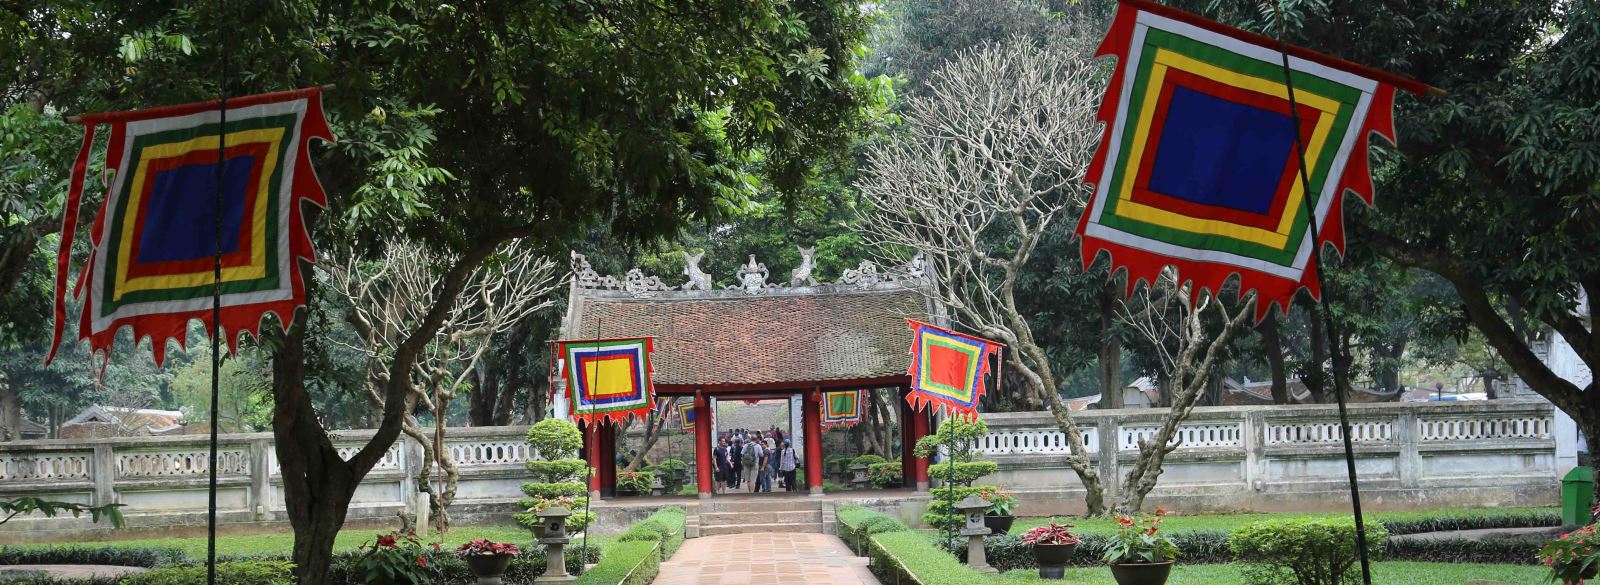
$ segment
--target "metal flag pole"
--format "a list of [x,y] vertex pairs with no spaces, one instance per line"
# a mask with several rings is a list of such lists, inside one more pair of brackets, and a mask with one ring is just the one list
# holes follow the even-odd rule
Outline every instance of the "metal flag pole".
[[[220,360],[220,311],[224,190],[224,180],[227,112],[228,48],[225,27],[218,26],[220,71],[219,88],[219,112],[215,199],[214,204],[214,237],[212,314],[210,335],[211,347],[210,429],[209,440],[207,571],[207,585],[216,585],[216,558],[219,418],[220,386],[219,382]],[[225,11],[225,0],[218,0],[219,24]]]
[[[1364,585],[1372,585],[1371,572],[1353,448],[1352,435],[1347,409],[1345,391],[1348,386],[1343,350],[1337,342],[1340,338],[1336,321],[1332,318],[1328,298],[1331,294],[1325,285],[1320,258],[1321,246],[1321,232],[1314,208],[1308,208],[1307,214],[1313,248],[1310,258],[1322,295],[1319,301],[1321,314],[1332,351],[1335,392],[1339,415],[1356,535],[1356,543]],[[1287,44],[1284,39],[1285,29],[1280,0],[1273,3],[1279,49],[1291,119],[1294,125],[1294,135],[1299,167],[1298,173],[1304,194],[1310,198],[1311,190],[1307,168],[1304,140],[1299,132],[1300,124]],[[1331,205],[1340,205],[1343,192],[1334,192]]]

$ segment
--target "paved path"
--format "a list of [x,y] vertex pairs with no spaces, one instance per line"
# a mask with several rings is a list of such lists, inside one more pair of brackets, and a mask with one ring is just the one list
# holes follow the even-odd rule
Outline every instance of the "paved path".
[[67,579],[112,578],[144,572],[148,569],[137,567],[102,565],[8,565],[0,567],[0,577],[4,577],[7,572],[42,572],[53,578]]
[[671,559],[663,564],[654,585],[781,585],[794,584],[817,585],[879,585],[867,568],[868,559],[854,556],[843,541],[832,535],[801,533],[755,533],[713,536],[687,540]]

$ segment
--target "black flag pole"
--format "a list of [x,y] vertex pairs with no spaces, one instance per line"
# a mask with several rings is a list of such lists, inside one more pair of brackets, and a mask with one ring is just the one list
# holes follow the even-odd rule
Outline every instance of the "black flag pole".
[[[1329,300],[1330,292],[1325,284],[1321,262],[1321,232],[1314,207],[1306,211],[1314,249],[1310,255],[1311,267],[1315,272],[1319,288],[1322,292],[1319,302],[1320,311],[1332,350],[1334,382],[1351,499],[1357,549],[1364,585],[1372,585],[1370,563],[1359,489],[1345,390],[1349,386],[1343,350],[1337,342],[1341,338],[1336,320],[1332,317]],[[1277,0],[1273,4],[1279,48],[1290,115],[1296,129],[1300,124],[1287,44],[1284,39],[1285,33],[1281,4]],[[1299,165],[1299,176],[1303,191],[1307,197],[1311,196],[1304,141],[1299,131],[1293,133]],[[1343,192],[1332,193],[1332,205],[1341,205]],[[1284,306],[1285,315],[1289,307]]]
[[[212,314],[210,332],[211,352],[210,427],[209,442],[207,568],[207,585],[216,585],[216,559],[219,413],[220,392],[219,375],[221,358],[220,351],[220,309],[222,258],[222,237],[224,218],[224,180],[227,112],[228,48],[225,28],[218,26],[220,65],[217,146],[216,187],[214,203],[214,248]],[[225,0],[218,0],[219,24],[225,9]]]

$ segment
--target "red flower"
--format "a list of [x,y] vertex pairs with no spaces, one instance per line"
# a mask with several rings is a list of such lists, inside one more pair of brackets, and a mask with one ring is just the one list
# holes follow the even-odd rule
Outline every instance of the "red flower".
[[1158,507],[1155,512],[1155,515],[1160,516],[1164,516],[1167,512],[1162,507]]
[[390,535],[379,535],[377,538],[377,545],[381,547],[394,548],[396,547],[396,540],[394,536]]
[[417,562],[418,566],[427,567],[427,560],[425,556],[418,555]]

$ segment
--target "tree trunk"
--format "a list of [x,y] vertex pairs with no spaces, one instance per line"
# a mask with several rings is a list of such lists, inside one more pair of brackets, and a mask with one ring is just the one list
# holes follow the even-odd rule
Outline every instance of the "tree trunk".
[[327,583],[335,537],[344,522],[351,499],[364,471],[357,473],[338,454],[327,435],[317,422],[311,399],[304,387],[304,328],[296,325],[274,352],[273,367],[274,414],[273,419],[274,446],[283,481],[286,507],[294,533],[293,559],[298,582],[303,585],[322,585]]
[[1305,313],[1309,324],[1310,334],[1311,360],[1301,375],[1302,380],[1309,392],[1314,403],[1323,404],[1328,402],[1326,398],[1327,378],[1323,365],[1327,359],[1327,343],[1322,320],[1319,315],[1320,309],[1313,307]]
[[[493,410],[494,414],[491,422],[496,426],[505,426],[511,424],[514,411],[517,385],[505,381],[498,383],[499,395]],[[530,402],[535,398],[530,395]]]
[[1100,334],[1101,344],[1098,354],[1099,379],[1101,392],[1101,398],[1098,404],[1100,409],[1120,409],[1125,407],[1123,384],[1121,380],[1121,339],[1115,334],[1116,310],[1118,305],[1117,296],[1121,292],[1115,289],[1115,280],[1108,280],[1107,286],[1100,291]]
[[1286,405],[1292,402],[1288,389],[1284,354],[1277,315],[1269,311],[1266,318],[1257,326],[1257,331],[1261,336],[1269,367],[1271,382],[1271,396],[1275,405]]
[[20,396],[14,386],[5,381],[4,374],[0,374],[0,442],[22,440],[22,420]]
[[1379,382],[1384,392],[1389,393],[1398,392],[1401,386],[1400,381],[1401,368],[1398,362],[1404,355],[1408,344],[1408,340],[1402,339],[1388,346],[1381,346],[1376,349],[1384,360],[1379,369]]
[[[645,426],[645,433],[642,446],[638,452],[638,456],[632,458],[624,469],[625,473],[636,471],[643,466],[643,461],[663,433],[667,418],[666,416],[657,417],[652,410]],[[676,404],[675,400],[668,411]]]
[[499,377],[495,368],[479,365],[479,371],[471,377],[473,384],[469,394],[469,424],[474,427],[493,426],[499,394]]

